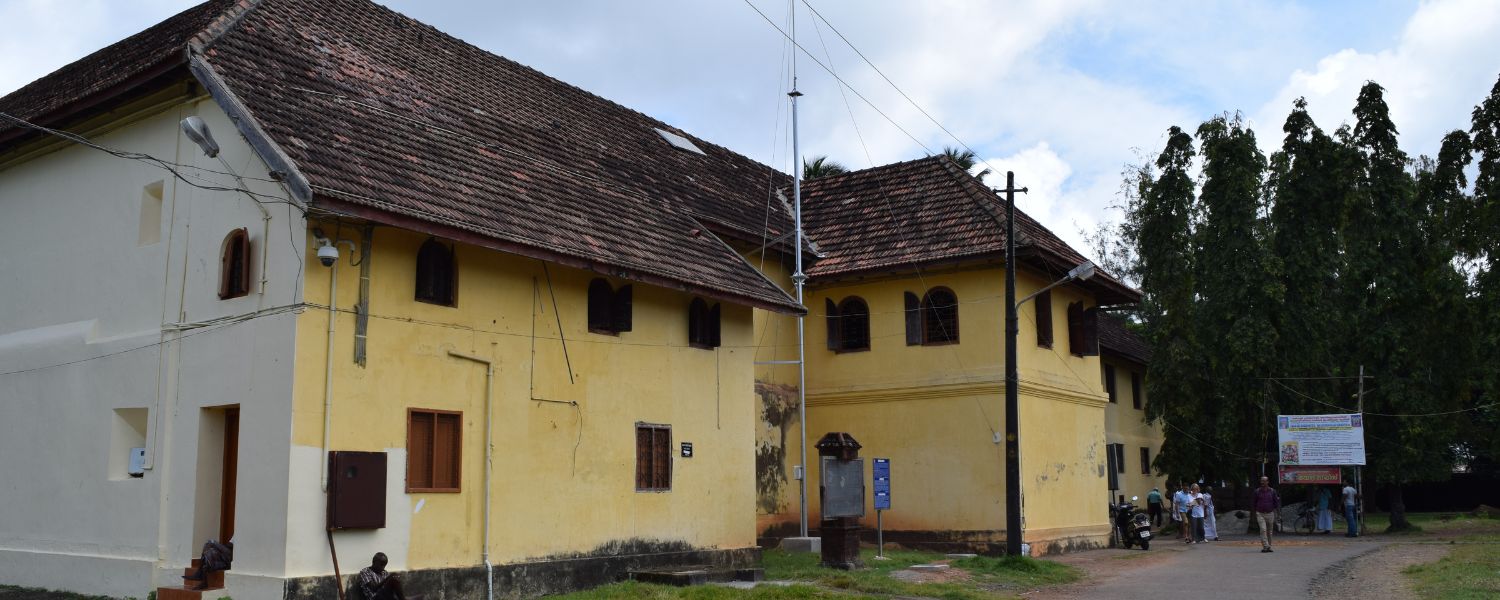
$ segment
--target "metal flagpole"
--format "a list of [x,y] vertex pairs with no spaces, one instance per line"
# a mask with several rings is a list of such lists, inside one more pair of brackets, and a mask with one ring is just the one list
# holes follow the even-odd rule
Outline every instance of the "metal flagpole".
[[[797,89],[796,52],[792,51],[792,91],[788,94],[791,100],[794,190],[794,246],[795,268],[792,278],[794,283],[796,300],[799,305],[803,304],[805,278],[802,255],[803,239],[801,201],[802,160],[799,143],[797,99],[802,95]],[[807,479],[809,471],[807,463],[806,387],[804,314],[797,317],[798,359],[798,402],[802,475],[800,479],[800,536],[805,538],[809,536],[807,499]],[[795,4],[791,3],[791,30],[793,43],[795,46]]]

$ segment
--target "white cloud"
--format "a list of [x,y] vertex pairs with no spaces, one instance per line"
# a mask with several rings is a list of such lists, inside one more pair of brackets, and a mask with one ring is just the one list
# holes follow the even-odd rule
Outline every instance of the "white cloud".
[[1262,144],[1268,147],[1279,145],[1279,129],[1296,97],[1306,97],[1313,117],[1326,130],[1332,131],[1342,123],[1352,123],[1352,110],[1359,91],[1366,81],[1374,80],[1384,87],[1393,120],[1402,134],[1401,144],[1410,154],[1434,154],[1444,132],[1454,129],[1468,129],[1471,108],[1484,98],[1500,73],[1500,4],[1489,0],[1448,0],[1423,3],[1407,22],[1395,46],[1371,52],[1346,49],[1320,58],[1312,69],[1294,71],[1274,97],[1255,113]]

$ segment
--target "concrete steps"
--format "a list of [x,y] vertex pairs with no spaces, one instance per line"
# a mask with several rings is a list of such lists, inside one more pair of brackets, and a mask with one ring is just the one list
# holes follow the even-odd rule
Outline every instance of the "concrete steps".
[[[224,571],[216,571],[208,575],[206,588],[202,590],[191,589],[205,582],[183,580],[183,585],[165,586],[157,588],[157,600],[202,600],[206,593],[210,599],[218,598],[221,594],[215,594],[215,592],[222,592],[225,587]],[[191,566],[184,569],[183,576],[195,575],[201,563],[199,559],[193,559]]]
[[764,570],[759,568],[731,569],[702,566],[680,566],[665,568],[630,571],[628,575],[631,580],[641,582],[677,586],[701,585],[713,582],[741,581],[758,582],[764,579]]

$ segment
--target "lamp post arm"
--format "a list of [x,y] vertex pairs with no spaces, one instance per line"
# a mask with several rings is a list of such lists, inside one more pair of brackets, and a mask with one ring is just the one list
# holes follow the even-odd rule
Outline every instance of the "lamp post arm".
[[1020,306],[1026,302],[1033,299],[1038,296],[1049,291],[1054,288],[1069,282],[1075,278],[1069,276],[1050,284],[1045,287],[1030,294],[1020,299],[1015,303],[1018,310]]

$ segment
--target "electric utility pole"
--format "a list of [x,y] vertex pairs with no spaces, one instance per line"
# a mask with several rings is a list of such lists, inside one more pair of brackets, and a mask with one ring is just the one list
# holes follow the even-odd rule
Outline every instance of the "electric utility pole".
[[1008,171],[1006,175],[1006,188],[1002,190],[1006,195],[1006,250],[1005,267],[1006,271],[1005,292],[1006,322],[1005,355],[1006,364],[1005,433],[1005,462],[1007,555],[1021,556],[1022,547],[1019,445],[1018,432],[1018,389],[1019,381],[1016,351],[1018,331],[1015,280],[1015,192],[1028,193],[1028,188],[1014,188],[1014,172]]

